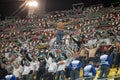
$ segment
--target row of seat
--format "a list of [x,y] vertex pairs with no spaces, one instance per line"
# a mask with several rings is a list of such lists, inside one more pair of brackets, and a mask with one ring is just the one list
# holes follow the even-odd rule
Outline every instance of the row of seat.
[[[120,68],[111,68],[109,73],[108,76],[109,80],[114,80],[115,77],[120,76]],[[94,80],[98,80],[99,74],[100,74],[100,70],[98,70],[96,71],[96,75],[94,79]],[[81,68],[80,73],[80,77],[83,77],[83,70]],[[36,76],[34,76],[34,80],[36,79]],[[81,78],[80,80],[84,80],[84,77],[83,79]]]
[[[109,80],[114,80],[114,78],[120,76],[120,68],[111,68],[109,73],[108,76]],[[96,75],[94,79],[94,80],[98,80],[99,74],[100,74],[100,70],[98,70],[96,71]],[[80,70],[80,77],[83,77],[83,70]],[[83,78],[83,80],[84,80],[84,79]]]

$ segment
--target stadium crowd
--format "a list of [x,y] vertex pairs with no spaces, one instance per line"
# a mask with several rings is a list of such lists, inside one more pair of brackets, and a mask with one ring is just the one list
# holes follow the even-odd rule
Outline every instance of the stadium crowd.
[[[76,80],[83,79],[88,80],[92,80],[96,78],[97,73],[98,69],[100,72],[98,76],[97,75],[97,79],[101,79],[106,78],[109,76],[111,67],[112,68],[116,68],[119,72],[120,64],[120,7],[111,7],[105,8],[101,5],[96,5],[98,6],[94,6],[88,7],[83,10],[77,9],[62,11],[57,11],[49,13],[41,17],[42,16],[32,16],[24,19],[20,19],[6,20],[1,22],[0,25],[0,76],[0,80],[52,80],[66,80],[64,79]],[[118,76],[117,73],[116,71],[116,75]]]

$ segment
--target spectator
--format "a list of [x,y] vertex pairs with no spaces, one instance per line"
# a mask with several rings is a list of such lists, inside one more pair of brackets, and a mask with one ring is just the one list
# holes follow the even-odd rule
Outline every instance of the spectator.
[[23,67],[22,78],[22,80],[29,80],[29,75],[31,72],[30,63],[28,62],[27,61]]
[[85,66],[83,70],[84,71],[83,74],[84,72],[83,76],[85,77],[85,80],[93,80],[96,75],[96,71],[94,65],[93,67],[93,62],[91,61],[89,61],[89,64]]
[[117,53],[115,59],[115,67],[120,67],[120,50],[118,51],[117,49]]
[[52,62],[52,55],[53,57],[52,53],[49,53],[48,56],[48,60],[46,57],[45,59],[47,63],[46,64],[46,68],[47,70]]
[[0,80],[4,80],[5,77],[8,73],[6,69],[5,68],[5,64],[1,64],[0,67]]
[[56,64],[55,59],[52,59],[52,63],[49,65],[48,72],[46,72],[46,74],[44,76],[44,80],[55,80],[55,74],[57,70],[57,62]]
[[79,72],[81,67],[82,67],[82,65],[81,61],[80,61],[76,58],[70,62],[69,67],[71,80],[79,80],[80,76]]
[[15,75],[13,75],[13,67],[11,65],[8,69],[7,67],[8,74],[5,76],[4,80],[17,80]]
[[[7,63],[5,67],[8,72],[9,69],[9,67],[10,69],[12,65],[12,61],[7,61]],[[13,67],[12,66],[12,68],[13,68]]]
[[58,29],[56,37],[56,44],[60,44],[62,39],[64,35],[64,26],[72,22],[73,21],[66,22],[60,21],[62,22],[57,23]]
[[[65,74],[65,70],[66,64],[66,60],[64,60],[65,58],[63,55],[61,58],[61,61],[57,62],[57,66],[58,66],[56,74],[57,78],[55,79],[59,80],[62,79],[60,80],[65,80],[65,76],[64,78]],[[61,79],[60,77],[61,75]]]
[[15,63],[13,69],[13,73],[16,77],[17,80],[20,80],[21,76],[20,73],[21,75],[22,71],[20,67],[19,63]]
[[36,80],[37,80],[41,79],[39,77],[39,73],[40,61],[39,63],[38,58],[36,58],[35,63],[36,76]]
[[[1,40],[0,47],[0,64],[6,63],[6,69],[9,69],[12,64],[16,64],[16,62],[21,62],[20,66],[21,72],[23,69],[23,71],[20,75],[24,76],[25,78],[23,79],[34,79],[29,76],[33,77],[33,73],[34,73],[36,69],[36,73],[37,80],[41,80],[38,78],[43,78],[46,71],[49,75],[50,73],[49,79],[51,75],[52,76],[55,76],[51,73],[56,73],[52,70],[53,71],[48,70],[52,65],[57,64],[51,59],[56,59],[57,57],[57,62],[61,62],[60,56],[64,56],[65,58],[64,60],[68,59],[67,63],[69,67],[70,65],[70,61],[72,66],[74,64],[77,62],[81,61],[82,65],[86,67],[87,60],[90,61],[96,62],[99,58],[102,52],[105,51],[107,56],[108,54],[111,58],[115,67],[119,67],[120,65],[120,41],[119,34],[120,30],[119,29],[120,14],[118,7],[112,7],[104,8],[101,6],[96,5],[98,6],[94,6],[86,8],[79,13],[80,9],[76,9],[76,11],[72,10],[65,11],[61,12],[56,11],[40,17],[35,15],[25,19],[18,19],[1,21],[0,24],[2,23],[0,30],[0,42]],[[48,59],[43,57],[40,58],[41,54],[45,54],[46,56],[47,52],[45,50],[52,50],[54,54],[56,50],[57,51],[55,46],[59,47],[62,51],[62,53],[58,53],[56,52],[55,56],[51,55],[48,56]],[[79,69],[74,70],[67,66],[66,70],[66,74],[71,73],[75,74],[76,71],[78,75]],[[17,78],[19,76],[19,70],[16,66],[12,66],[14,67],[14,73]],[[94,46],[96,44],[98,39],[102,42],[106,44],[105,45],[97,46],[98,47]],[[113,45],[115,40],[116,41],[115,45],[116,49],[115,51],[112,51],[112,47],[111,49],[109,49],[112,43]],[[75,52],[73,55],[71,54],[77,47],[80,52],[80,54],[78,54],[79,52]],[[39,62],[38,60],[34,61],[32,60],[33,58],[37,53],[36,59],[39,58]],[[59,65],[58,66],[58,72],[65,67],[60,68],[61,64]],[[86,46],[84,44],[87,42],[91,44],[86,45],[89,47],[85,49]],[[73,35],[71,39],[70,40],[69,35],[72,33]],[[77,18],[73,21],[69,20],[71,18]],[[42,46],[46,44],[51,47],[46,47]],[[75,57],[75,60],[71,61],[72,56],[73,57]],[[48,21],[53,21],[54,23],[52,24]],[[56,39],[57,44],[54,44]],[[56,24],[58,29],[55,28]],[[47,48],[46,49],[43,51],[43,49],[43,48]],[[97,67],[99,67],[98,64],[100,63],[97,63]],[[62,37],[66,35],[66,38]],[[65,46],[65,40],[67,45]],[[66,48],[66,46],[69,50],[69,52]],[[103,66],[101,64],[101,70]],[[67,78],[69,78],[69,75],[67,75]],[[58,22],[57,23],[58,20],[62,20]],[[51,43],[48,42],[51,40]],[[37,52],[42,51],[41,53]],[[0,76],[3,76],[2,73]],[[62,40],[64,41],[62,44]],[[30,65],[28,64],[30,61]],[[52,45],[54,48],[53,50]],[[78,13],[77,15],[75,14]],[[78,40],[75,39],[77,38]],[[93,46],[90,45],[92,44]],[[61,54],[64,53],[66,54]]]
[[116,63],[117,64],[119,64],[115,62],[118,61],[119,61],[118,58],[119,55],[118,54],[117,56],[118,52],[116,48],[115,46],[113,51],[112,51],[110,56],[114,67],[117,67]]
[[39,57],[40,65],[39,70],[40,80],[42,80],[42,78],[43,78],[46,71],[46,62],[44,56],[45,55],[41,55],[40,59]]
[[109,73],[110,66],[112,65],[112,62],[110,57],[104,53],[100,56],[100,73],[99,78],[103,79],[101,78],[107,78],[107,77]]
[[70,36],[75,43],[76,43],[78,47],[78,52],[80,50],[82,43],[82,41],[78,40],[78,41],[71,36],[73,35],[70,35]]
[[34,57],[30,63],[30,71],[31,73],[29,75],[29,80],[33,80],[33,77],[35,73],[35,63],[36,65]]
[[84,48],[89,52],[88,61],[92,61],[95,62],[96,57],[95,59],[95,54],[100,45],[101,44],[99,44],[98,43],[96,47],[92,46],[88,47],[90,48]]

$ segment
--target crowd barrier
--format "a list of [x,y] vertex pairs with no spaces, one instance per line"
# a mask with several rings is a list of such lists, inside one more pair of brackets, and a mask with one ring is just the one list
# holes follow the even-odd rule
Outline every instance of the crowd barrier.
[[[119,79],[116,80],[119,80],[120,80],[120,79],[120,76],[112,76],[114,77],[103,78],[101,79],[95,78],[92,80],[114,80],[117,78],[119,78]],[[83,77],[79,79],[75,79],[78,80],[84,80],[88,78],[93,78],[91,77]],[[68,80],[67,78],[66,80]]]

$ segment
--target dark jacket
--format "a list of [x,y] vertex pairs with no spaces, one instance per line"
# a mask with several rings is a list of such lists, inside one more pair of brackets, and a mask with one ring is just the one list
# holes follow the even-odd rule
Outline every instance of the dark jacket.
[[0,80],[6,78],[4,77],[8,74],[6,69],[1,69],[0,67]]

